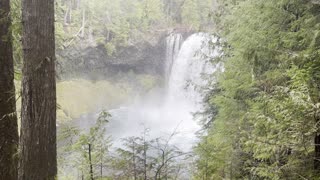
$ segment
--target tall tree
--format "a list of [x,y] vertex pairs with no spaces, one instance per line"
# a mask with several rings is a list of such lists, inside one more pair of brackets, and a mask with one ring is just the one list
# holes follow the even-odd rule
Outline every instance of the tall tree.
[[0,3],[0,179],[13,180],[17,178],[17,162],[16,156],[18,141],[17,119],[15,105],[15,98],[14,75],[13,58],[12,45],[12,41],[10,27],[11,23],[10,14],[10,0],[1,0]]
[[[213,91],[207,101],[210,107],[208,111],[213,118],[212,124],[196,149],[199,156],[198,171],[197,178],[223,179],[318,179],[319,175],[320,140],[319,135],[319,95],[320,89],[319,60],[320,48],[318,28],[320,24],[319,16],[320,4],[315,4],[311,1],[297,0],[292,1],[236,0],[218,0],[221,6],[215,18],[218,19],[219,34],[223,40],[215,45],[223,46],[224,56],[216,58],[223,61],[224,69],[212,82],[216,83],[217,90]],[[216,111],[209,110],[216,107]]]
[[54,0],[23,0],[22,6],[23,32],[23,46],[24,56],[22,91],[22,107],[21,140],[20,138],[21,154],[19,172],[19,180],[30,179],[55,179],[57,173],[56,146],[56,93],[55,70],[55,45],[54,22]]

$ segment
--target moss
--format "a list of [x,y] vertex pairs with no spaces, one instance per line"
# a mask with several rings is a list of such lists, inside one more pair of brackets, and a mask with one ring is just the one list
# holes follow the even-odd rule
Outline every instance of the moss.
[[159,79],[156,77],[151,75],[147,75],[146,74],[142,75],[138,75],[137,78],[138,81],[141,86],[141,89],[144,91],[149,91],[154,88],[158,85]]
[[105,44],[104,43],[104,47],[108,56],[113,56],[116,52],[116,48],[114,44],[110,42],[109,42]]
[[60,107],[57,114],[59,121],[64,121],[80,117],[81,115],[96,111],[98,107],[99,108],[103,107],[108,109],[125,102],[128,98],[131,93],[131,89],[123,84],[114,84],[104,80],[100,81],[93,82],[86,80],[82,80],[77,80],[59,82],[57,85],[57,95],[58,103]]
[[[66,81],[62,81],[57,83],[57,121],[62,122],[67,121],[78,118],[82,115],[94,112],[101,108],[110,109],[108,108],[113,108],[128,101],[135,91],[147,92],[158,85],[158,78],[150,75],[131,75],[137,77],[137,81],[134,85],[124,82],[120,83],[116,83],[105,80],[96,81],[94,82],[87,80],[82,79],[78,79]],[[18,117],[20,120],[21,106],[21,99],[20,95],[21,89],[21,81],[15,81],[16,89],[17,107],[17,111]],[[138,85],[140,88],[133,88]]]

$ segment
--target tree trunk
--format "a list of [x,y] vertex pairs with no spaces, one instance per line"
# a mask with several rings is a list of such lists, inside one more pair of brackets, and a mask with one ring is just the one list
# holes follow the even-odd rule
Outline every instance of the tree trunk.
[[319,124],[320,120],[319,113],[316,111],[314,115],[315,123],[316,121],[318,131],[315,133],[314,142],[315,145],[314,146],[315,153],[314,156],[314,169],[317,175],[318,174],[319,176],[320,172],[320,134],[319,130],[320,128]]
[[89,159],[90,173],[90,179],[93,180],[94,180],[93,173],[93,167],[91,155],[92,151],[91,153],[91,144],[88,144],[88,151]]
[[10,27],[11,23],[10,14],[10,0],[0,0],[0,179],[11,180],[17,180],[17,156],[16,156],[18,144],[18,139],[17,119],[15,106],[16,106],[15,98],[14,75],[13,55],[12,48],[12,43]]
[[316,134],[314,141],[315,145],[315,153],[314,164],[314,168],[318,175],[319,173],[320,175],[320,134]]
[[80,37],[83,38],[85,37],[85,29],[86,19],[85,14],[86,16],[86,11],[85,10],[87,9],[83,8],[82,13],[82,21],[81,32]]
[[136,156],[135,151],[136,151],[135,148],[135,141],[133,138],[133,144],[132,149],[133,159],[132,157],[133,161],[132,159],[133,163],[132,161],[133,165],[133,170],[134,176],[134,180],[137,180],[137,172],[135,156]]
[[21,154],[19,170],[19,180],[27,180],[31,179],[38,180],[54,180],[57,174],[56,145],[56,97],[55,62],[55,46],[54,23],[54,0],[22,0],[23,34],[23,43],[24,58],[23,73],[22,92],[21,133],[20,144]]
[[101,160],[100,167],[100,178],[103,179],[103,164]]
[[72,0],[68,0],[68,2],[67,7],[68,5],[67,9],[68,8],[65,14],[64,19],[64,25],[70,25],[72,20]]
[[147,180],[147,150],[146,141],[146,137],[145,136],[146,132],[144,132],[144,137],[143,142],[144,140],[143,144],[144,143],[143,153],[144,161],[144,180]]

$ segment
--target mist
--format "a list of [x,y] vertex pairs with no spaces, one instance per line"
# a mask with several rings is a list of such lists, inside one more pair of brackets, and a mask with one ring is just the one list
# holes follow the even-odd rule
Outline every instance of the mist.
[[316,0],[138,0],[0,0],[0,180],[18,180],[54,180],[173,180],[260,179],[319,179],[320,175],[320,62],[320,3]]
[[[209,60],[218,55],[217,51],[209,53],[208,42],[214,39],[208,35],[203,33],[198,33],[188,37],[185,41],[181,40],[181,34],[171,34],[167,37],[166,52],[167,56],[164,68],[169,68],[164,76],[167,77],[167,81],[155,88],[149,90],[148,93],[139,96],[132,100],[128,100],[126,103],[120,104],[118,108],[113,108],[108,110],[112,117],[107,126],[107,132],[112,138],[115,144],[120,143],[120,140],[126,137],[136,136],[140,136],[145,128],[149,129],[148,135],[150,139],[158,137],[163,137],[168,136],[173,133],[177,134],[172,142],[186,151],[190,151],[197,139],[196,134],[200,129],[200,121],[196,119],[195,114],[202,111],[202,100],[204,96],[202,88],[206,85],[206,81],[203,75],[212,73],[216,70]],[[99,116],[100,111],[108,109],[108,107],[97,107],[96,113],[89,113],[81,116],[76,122],[77,126],[83,129],[90,127]],[[103,101],[102,95],[99,101]]]

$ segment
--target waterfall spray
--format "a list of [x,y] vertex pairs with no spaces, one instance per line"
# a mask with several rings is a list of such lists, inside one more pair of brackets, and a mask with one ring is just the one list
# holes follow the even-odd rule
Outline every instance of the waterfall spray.
[[113,136],[114,140],[132,136],[138,136],[143,124],[150,129],[150,138],[160,137],[165,134],[169,134],[177,128],[179,132],[172,141],[183,149],[188,150],[192,147],[196,139],[195,133],[201,128],[194,118],[193,114],[200,111],[202,107],[203,91],[200,89],[207,84],[207,80],[203,78],[202,74],[210,74],[216,70],[214,66],[210,63],[210,57],[218,55],[217,52],[211,52],[208,44],[212,37],[204,33],[197,33],[189,37],[182,43],[182,36],[179,34],[171,34],[167,39],[167,51],[165,68],[166,76],[166,89],[165,93],[157,93],[145,98],[130,106],[112,110],[110,112],[113,118],[108,125],[109,134]]

